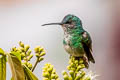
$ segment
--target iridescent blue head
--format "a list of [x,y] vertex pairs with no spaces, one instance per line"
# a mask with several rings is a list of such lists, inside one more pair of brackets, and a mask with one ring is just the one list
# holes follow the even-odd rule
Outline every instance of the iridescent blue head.
[[51,23],[42,25],[42,26],[49,25],[61,25],[65,30],[65,28],[71,30],[69,29],[82,28],[82,23],[80,19],[76,16],[74,15],[69,14],[67,15],[63,18],[62,22],[58,23]]

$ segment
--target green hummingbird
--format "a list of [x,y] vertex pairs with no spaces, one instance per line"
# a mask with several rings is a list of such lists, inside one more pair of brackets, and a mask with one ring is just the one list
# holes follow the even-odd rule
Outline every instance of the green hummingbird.
[[82,23],[80,19],[76,16],[71,14],[67,14],[69,15],[66,15],[62,21],[63,22],[58,23],[54,23],[44,24],[41,26],[50,25],[61,25],[64,31],[64,37],[63,42],[64,48],[68,54],[69,53],[72,57],[73,56],[77,59],[78,59],[82,58],[84,61],[84,63],[87,69],[89,66],[89,62],[92,61],[90,62],[95,63],[95,61],[92,55],[92,41],[90,36],[88,32],[83,29]]

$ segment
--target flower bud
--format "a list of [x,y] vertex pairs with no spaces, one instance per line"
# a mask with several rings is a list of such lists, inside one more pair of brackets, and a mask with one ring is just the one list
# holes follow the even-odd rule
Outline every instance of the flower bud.
[[22,63],[26,65],[27,65],[27,64],[26,60],[25,62]]
[[33,56],[33,54],[30,54],[29,58],[30,56],[30,60]]
[[75,60],[75,64],[78,64],[78,60]]
[[13,46],[12,51],[16,51],[16,47],[14,47]]
[[25,51],[27,52],[30,47],[29,45],[25,45]]
[[25,53],[22,52],[21,55],[21,57],[25,57]]
[[49,69],[48,67],[48,72],[51,73],[53,69],[51,66]]
[[26,61],[27,59],[28,58],[24,57],[23,60]]
[[72,63],[70,64],[72,68],[73,67],[76,65]]
[[54,68],[52,71],[52,74],[56,74],[56,70]]
[[41,47],[40,49],[39,47],[39,52],[43,51],[45,49]]
[[45,58],[40,57],[39,60],[39,62],[43,60]]
[[29,70],[30,69],[32,68],[32,64],[30,63],[28,66]]
[[38,47],[34,48],[35,53],[38,53],[40,48],[40,46],[36,46]]
[[82,80],[79,78],[81,78],[80,74],[76,76],[75,80]]
[[47,78],[43,78],[43,80],[50,80]]
[[55,78],[56,79],[60,78],[59,77],[56,73]]
[[32,51],[30,50],[28,50],[27,53],[28,57],[30,55]]
[[47,53],[43,52],[39,55],[42,56],[43,56]]
[[33,54],[30,54],[29,58],[28,56],[28,61],[30,61],[30,60],[33,56]]
[[82,64],[84,62],[83,59],[80,58],[80,59],[79,63]]
[[64,80],[69,80],[69,76],[67,75],[65,75],[63,76]]
[[56,75],[54,74],[52,74],[51,77],[51,79],[55,79]]
[[83,64],[81,64],[81,68],[85,68],[85,65]]
[[75,71],[75,68],[71,68],[71,70]]
[[64,70],[63,72],[62,70],[62,74],[65,75],[68,73]]
[[30,65],[29,61],[28,63],[27,61],[27,66]]
[[69,72],[72,77],[74,76],[74,72],[75,71],[71,70]]
[[36,57],[40,58],[39,57],[41,56],[37,53],[36,52]]
[[18,47],[17,50],[23,52],[24,52],[24,48],[20,47]]
[[23,43],[20,41],[19,43],[20,47],[24,47],[24,43]]
[[67,69],[70,70],[71,68],[70,64],[68,67],[67,65]]
[[49,78],[49,73],[48,72],[44,72],[43,75],[43,77]]

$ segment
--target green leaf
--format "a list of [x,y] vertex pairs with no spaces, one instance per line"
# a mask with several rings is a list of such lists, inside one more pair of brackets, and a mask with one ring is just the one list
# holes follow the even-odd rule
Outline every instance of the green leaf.
[[20,61],[21,63],[21,53],[19,52],[15,52],[13,51],[9,54],[15,55]]
[[6,80],[6,56],[1,56],[0,59],[0,80]]
[[23,68],[19,59],[17,59],[19,58],[14,55],[8,54],[8,62],[10,66],[12,74],[12,76],[13,80],[25,80],[25,77]]
[[24,65],[23,66],[23,67],[25,74],[27,78],[27,80],[38,80],[38,79],[32,72],[29,68]]
[[3,49],[0,48],[0,54],[3,55],[5,54],[3,50]]

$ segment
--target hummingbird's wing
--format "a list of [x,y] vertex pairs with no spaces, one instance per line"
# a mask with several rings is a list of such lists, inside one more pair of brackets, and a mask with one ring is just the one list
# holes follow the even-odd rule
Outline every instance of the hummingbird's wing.
[[89,61],[93,62],[94,64],[95,62],[95,61],[92,55],[92,41],[88,32],[84,31],[86,32],[83,32],[82,36],[83,36],[82,42],[84,50],[86,53],[88,60]]

